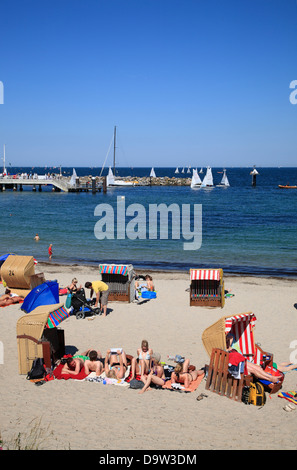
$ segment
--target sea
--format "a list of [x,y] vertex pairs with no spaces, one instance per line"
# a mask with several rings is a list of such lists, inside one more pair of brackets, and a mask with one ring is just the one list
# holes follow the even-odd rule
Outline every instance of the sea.
[[[0,193],[0,256],[9,253],[33,256],[39,262],[48,262],[48,245],[53,244],[52,264],[87,265],[95,266],[101,263],[131,264],[139,271],[163,270],[170,271],[187,271],[191,268],[222,268],[226,274],[297,278],[297,189],[280,189],[277,185],[297,185],[297,168],[257,168],[256,186],[252,186],[251,168],[226,168],[230,186],[226,188],[217,187],[222,177],[223,168],[212,168],[215,188],[192,190],[189,186],[140,186],[109,188],[106,194],[102,192],[86,192],[74,193],[54,192],[50,186],[40,192],[24,186],[22,191],[7,190]],[[41,175],[61,172],[63,176],[71,176],[74,168],[34,167],[9,167],[9,173],[36,173]],[[175,216],[171,217],[170,209],[168,220],[159,218],[152,230],[150,214],[151,207],[176,208]],[[139,177],[149,176],[151,168],[119,168],[115,175]],[[175,173],[175,168],[161,168],[155,167],[156,177],[191,177],[191,173]],[[101,168],[80,167],[75,169],[78,176],[100,176]],[[182,219],[188,213],[190,217],[187,230],[183,230]],[[194,249],[188,249],[199,227],[199,243],[192,243]],[[33,239],[37,232],[40,238],[39,242]],[[124,217],[119,218],[120,210],[124,210]],[[200,211],[199,219],[196,213],[198,207]]]

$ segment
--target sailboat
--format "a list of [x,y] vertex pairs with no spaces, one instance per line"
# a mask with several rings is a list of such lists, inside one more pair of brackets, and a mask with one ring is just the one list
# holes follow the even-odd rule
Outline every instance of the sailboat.
[[203,168],[201,168],[199,172],[200,173],[202,174],[203,172]]
[[200,188],[202,183],[197,171],[197,169],[193,169],[193,173],[191,183],[191,189]]
[[179,172],[179,168],[177,167],[175,171],[176,174],[180,173]]
[[69,184],[72,186],[75,186],[76,185],[77,175],[76,171],[73,167],[73,173],[70,180]]
[[201,184],[201,188],[210,188],[214,187],[213,180],[212,172],[211,167],[207,167],[206,175],[205,176]]
[[113,167],[114,171],[112,171],[111,167],[109,167],[109,171],[106,179],[107,187],[114,186],[134,186],[134,184],[135,183],[126,181],[119,179],[115,179],[114,175],[115,171],[115,160],[116,140],[116,125],[114,128],[114,139],[113,137],[114,145],[114,150],[113,163]]
[[112,171],[111,167],[109,167],[109,170],[106,181],[107,185],[107,187],[114,186],[133,186],[133,183],[131,182],[126,181],[118,179],[116,180]]
[[150,173],[150,177],[152,177],[156,178],[156,174],[155,173],[154,168],[152,168]]
[[223,172],[223,176],[221,181],[220,184],[216,185],[219,187],[228,187],[230,186],[226,173],[226,169],[224,169]]

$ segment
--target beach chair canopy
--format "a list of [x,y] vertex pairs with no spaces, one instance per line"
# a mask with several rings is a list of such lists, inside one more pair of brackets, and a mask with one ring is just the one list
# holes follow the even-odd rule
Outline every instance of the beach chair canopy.
[[2,280],[6,282],[7,287],[11,288],[24,289],[31,289],[30,279],[35,273],[34,260],[33,256],[21,256],[17,255],[9,254],[6,258],[1,267],[1,274]]
[[211,280],[220,281],[222,274],[222,270],[218,269],[190,269],[190,279],[193,280]]
[[133,265],[129,264],[128,265],[116,264],[99,264],[99,273],[102,274],[119,274],[123,276],[128,276],[129,281],[132,278],[134,271]]
[[63,303],[55,303],[57,304],[39,306],[29,313],[24,315],[18,319],[17,324],[17,335],[27,335],[39,340],[42,336],[44,329],[57,327],[62,321],[69,317],[69,314],[65,308]]
[[47,281],[31,290],[31,292],[26,296],[22,305],[21,309],[27,313],[31,312],[38,307],[44,305],[50,305],[59,303],[59,286],[57,281]]
[[251,361],[260,364],[261,360],[261,354],[255,345],[254,336],[254,330],[256,319],[255,315],[251,312],[230,316],[224,316],[205,330],[202,335],[202,342],[209,356],[211,356],[212,349],[215,348],[226,350],[226,335],[230,332],[233,334],[235,341],[241,352],[244,355]]

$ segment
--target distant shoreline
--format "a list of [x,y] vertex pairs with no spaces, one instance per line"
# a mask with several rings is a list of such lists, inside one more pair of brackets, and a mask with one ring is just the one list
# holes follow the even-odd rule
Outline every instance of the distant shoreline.
[[[128,263],[115,262],[115,263],[110,262],[109,264],[132,264],[136,273],[141,274],[145,273],[159,275],[179,275],[185,278],[189,277],[189,272],[190,268],[161,267],[137,266],[132,261]],[[264,278],[267,279],[280,279],[290,281],[296,281],[297,277],[297,273],[287,273],[289,274],[281,273],[265,273],[242,271],[235,272],[224,270],[223,267],[224,277]],[[84,269],[88,268],[91,270],[97,269],[100,263],[91,262],[89,263],[85,262],[68,261],[70,262],[39,261],[37,266],[44,267],[49,268],[51,265],[56,271],[58,267],[62,268],[75,267]],[[209,268],[222,267],[220,266],[212,266]],[[199,267],[207,269],[205,266],[195,266]],[[109,263],[103,262],[101,264],[107,264]],[[194,266],[190,267],[194,270]]]

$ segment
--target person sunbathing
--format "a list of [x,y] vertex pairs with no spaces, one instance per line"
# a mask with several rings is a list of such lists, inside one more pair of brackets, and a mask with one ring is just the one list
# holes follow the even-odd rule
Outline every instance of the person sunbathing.
[[125,351],[119,349],[115,351],[115,350],[108,349],[106,353],[104,364],[104,369],[107,377],[112,378],[123,379],[126,373],[127,369],[127,360]]
[[88,375],[92,372],[95,372],[97,376],[101,375],[103,371],[103,363],[99,360],[103,358],[100,351],[92,350],[90,349],[83,353],[84,355],[89,357],[84,362],[85,373]]
[[180,383],[184,385],[186,389],[187,388],[189,387],[190,383],[197,379],[198,377],[199,376],[204,374],[204,371],[202,369],[198,370],[194,369],[193,371],[190,366],[190,361],[189,359],[185,359],[184,363],[179,363],[176,365],[174,370],[171,375],[171,383]]
[[160,361],[161,357],[159,353],[153,353],[152,356],[151,370],[147,376],[142,376],[141,380],[143,381],[144,385],[144,387],[137,393],[142,394],[147,390],[150,389],[151,382],[152,383],[156,385],[161,386],[165,384],[166,380],[164,371],[164,367],[161,365]]
[[24,297],[18,295],[13,293],[8,289],[6,289],[4,294],[0,297],[0,306],[6,306],[17,303],[24,300]]
[[[265,380],[266,380],[272,383],[277,383],[281,378],[282,380],[282,375],[276,375],[274,376],[267,372],[265,372],[261,366],[257,364],[250,362],[247,358],[246,360],[246,366],[248,374],[251,374],[260,379]],[[226,350],[230,352],[234,350],[242,354],[238,348],[238,344],[235,340],[235,336],[230,332],[226,335]]]
[[68,358],[67,358],[66,362],[63,368],[62,369],[61,374],[68,374],[73,375],[75,376],[79,374],[84,367],[84,360],[78,357],[74,358],[75,357],[70,357]]
[[70,285],[66,287],[70,293],[75,293],[81,289],[83,287],[80,285],[78,285],[78,280],[75,278],[73,278]]

